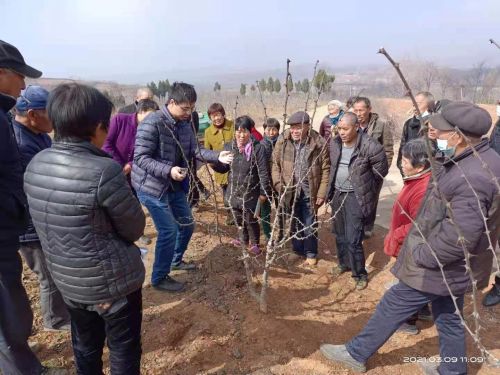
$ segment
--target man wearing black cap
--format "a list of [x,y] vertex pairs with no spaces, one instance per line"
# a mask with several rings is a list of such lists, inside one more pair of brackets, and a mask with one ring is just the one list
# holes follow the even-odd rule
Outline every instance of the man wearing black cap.
[[[481,139],[491,127],[491,118],[487,111],[473,104],[462,102],[452,102],[443,109],[442,113],[433,115],[429,120],[437,134],[439,149],[445,153],[445,160],[436,177],[436,184],[430,184],[414,225],[410,230],[392,271],[400,282],[386,292],[365,328],[346,345],[321,345],[321,351],[329,359],[360,371],[366,371],[365,363],[390,337],[404,321],[427,304],[431,302],[433,318],[439,335],[440,360],[423,360],[420,364],[426,374],[467,374],[467,363],[464,328],[457,310],[462,314],[465,293],[475,284],[478,289],[487,285],[492,265],[493,251],[488,249],[490,241],[497,238],[499,222],[499,193],[497,187],[500,180],[500,156],[490,148],[487,139]],[[466,266],[465,253],[470,261],[470,268]]]
[[40,77],[42,73],[26,64],[23,57],[15,46],[0,40],[0,370],[5,374],[40,374],[43,370],[41,364],[28,346],[27,340],[31,333],[33,316],[30,308],[29,301],[21,280],[22,264],[18,251],[19,247],[19,236],[25,232],[28,218],[26,201],[26,197],[23,190],[23,168],[15,137],[7,113],[13,108],[20,93],[25,87],[25,77],[36,78]]
[[[51,146],[52,142],[48,134],[53,131],[53,126],[48,117],[46,108],[49,92],[40,86],[28,86],[20,95],[15,106],[16,112],[15,118],[12,122],[22,161],[24,171],[32,158],[39,152]],[[31,220],[30,220],[27,231],[20,238],[20,251],[29,268],[36,274],[40,285],[40,300],[44,329],[49,330],[64,330],[69,331],[69,325],[70,317],[62,297],[53,280],[47,268],[44,254],[37,233]]]
[[323,138],[315,131],[310,128],[310,117],[306,112],[300,111],[291,115],[287,122],[290,126],[277,141],[273,152],[272,181],[275,191],[284,196],[286,211],[291,213],[291,228],[292,244],[295,255],[306,258],[306,265],[313,266],[317,265],[318,246],[316,213],[318,209],[325,201],[329,179],[330,163],[327,146]]

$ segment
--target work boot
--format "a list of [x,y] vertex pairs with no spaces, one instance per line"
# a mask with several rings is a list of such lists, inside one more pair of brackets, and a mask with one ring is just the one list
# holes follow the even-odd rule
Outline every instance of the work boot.
[[157,284],[152,286],[154,287],[152,288],[158,289],[157,290],[169,292],[179,292],[183,290],[185,286],[184,283],[179,282],[167,275],[164,279]]
[[485,307],[491,307],[497,305],[500,301],[500,276],[495,276],[495,282],[489,292],[487,293],[482,302]]
[[347,350],[345,345],[340,345],[324,344],[320,346],[320,350],[323,355],[324,356],[331,361],[340,363],[348,367],[356,372],[362,373],[366,372],[366,368],[365,364],[360,362],[356,360],[351,356]]

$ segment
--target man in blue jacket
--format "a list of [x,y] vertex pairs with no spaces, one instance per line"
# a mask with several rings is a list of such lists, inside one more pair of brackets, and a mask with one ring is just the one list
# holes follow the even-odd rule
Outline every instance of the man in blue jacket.
[[22,262],[18,252],[19,248],[19,236],[26,231],[28,217],[26,199],[23,189],[23,167],[20,155],[10,121],[9,112],[16,103],[16,99],[25,87],[25,77],[36,78],[40,77],[42,73],[26,64],[23,57],[15,46],[0,40],[0,372],[7,374],[40,374],[43,370],[42,366],[28,345],[27,340],[31,333],[33,317],[28,298],[21,279],[22,269]]
[[189,162],[195,158],[203,162],[215,163],[220,162],[227,164],[232,161],[231,151],[215,151],[200,149],[191,125],[191,117],[198,96],[193,86],[182,82],[174,82],[167,103],[158,111],[149,115],[140,123],[136,137],[134,163],[132,169],[132,184],[141,203],[146,206],[151,215],[158,233],[155,249],[155,257],[152,274],[152,285],[157,289],[170,292],[181,291],[185,285],[168,276],[171,270],[194,270],[197,266],[183,261],[183,255],[187,248],[194,229],[194,222],[187,198],[186,179],[189,173],[190,177],[197,172],[189,169]]
[[[17,100],[15,118],[12,123],[18,146],[24,171],[34,155],[51,146],[52,142],[48,134],[53,130],[52,124],[48,117],[46,108],[49,92],[40,86],[28,86]],[[44,254],[42,250],[39,238],[30,219],[27,231],[20,237],[20,251],[29,268],[37,275],[40,285],[40,302],[43,318],[43,325],[46,330],[69,330],[70,318],[62,297],[53,280],[47,268]]]

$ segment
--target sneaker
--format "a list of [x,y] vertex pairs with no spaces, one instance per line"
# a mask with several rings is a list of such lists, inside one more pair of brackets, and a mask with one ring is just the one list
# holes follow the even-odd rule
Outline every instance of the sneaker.
[[320,346],[320,350],[323,355],[324,356],[331,361],[341,363],[347,367],[348,367],[356,372],[360,372],[362,373],[366,372],[366,368],[365,364],[356,360],[351,356],[347,350],[345,345],[338,345],[324,344]]
[[341,265],[340,264],[332,268],[332,272],[333,276],[337,277],[344,273],[349,271],[349,269],[347,266]]
[[316,258],[307,258],[305,263],[307,264],[305,265],[312,266],[316,266],[318,262],[318,259]]
[[488,293],[487,293],[482,302],[483,306],[487,307],[491,307],[497,305],[500,301],[500,276],[495,276],[495,283]]
[[437,360],[430,360],[430,358],[428,358],[424,361],[419,361],[418,364],[422,371],[424,375],[440,375],[438,370],[439,364],[438,358],[435,359]]
[[254,244],[249,247],[249,252],[254,255],[260,255],[262,251],[261,250],[259,246],[260,245]]
[[62,368],[50,367],[42,366],[42,370],[41,375],[68,375],[70,372],[66,369]]
[[148,236],[144,235],[142,236],[141,236],[139,240],[138,239],[139,244],[144,246],[149,245],[153,242],[152,241]]
[[235,246],[236,247],[241,247],[242,245],[242,241],[239,239],[234,239],[231,241],[231,245]]
[[366,288],[368,283],[368,280],[363,278],[361,279],[355,279],[355,289],[358,290],[362,290]]
[[155,288],[155,289],[168,292],[178,292],[183,290],[185,286],[184,283],[179,282],[167,275],[164,279],[157,284],[152,286]]
[[196,270],[197,268],[196,264],[192,263],[184,262],[186,261],[181,261],[178,265],[171,264],[171,271],[175,271],[179,270],[186,271]]
[[54,327],[44,327],[43,330],[47,332],[69,332],[71,329],[71,325],[70,323],[66,323],[56,328]]
[[397,333],[398,332],[410,335],[417,335],[419,334],[419,330],[416,325],[410,324],[409,324],[405,322],[397,329]]

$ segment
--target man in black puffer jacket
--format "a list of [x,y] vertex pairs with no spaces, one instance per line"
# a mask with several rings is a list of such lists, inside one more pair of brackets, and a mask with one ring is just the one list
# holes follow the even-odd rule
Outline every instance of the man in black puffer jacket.
[[112,108],[111,102],[96,89],[78,84],[64,84],[57,87],[49,96],[47,110],[55,130],[55,142],[52,147],[37,154],[28,165],[25,175],[25,187],[32,219],[40,239],[49,270],[70,312],[73,347],[77,372],[83,374],[102,374],[102,352],[105,338],[110,350],[111,374],[139,374],[141,352],[142,288],[145,272],[139,249],[134,243],[143,234],[145,219],[141,206],[133,194],[122,171],[122,167],[101,150],[106,136]]
[[32,330],[33,317],[28,298],[22,283],[22,262],[18,252],[19,246],[19,236],[26,231],[28,222],[26,199],[23,189],[23,168],[21,158],[11,124],[9,112],[16,103],[16,99],[25,87],[25,77],[39,78],[42,73],[26,64],[23,57],[16,47],[0,40],[0,373],[9,374],[39,374],[43,369],[41,364],[29,347],[27,342]]
[[170,270],[196,270],[196,265],[182,261],[194,229],[194,222],[187,198],[189,187],[187,175],[197,173],[187,167],[195,157],[201,161],[215,163],[219,160],[228,162],[232,156],[229,151],[218,152],[200,149],[190,121],[197,97],[194,87],[190,84],[174,82],[167,103],[158,111],[149,115],[139,125],[136,138],[132,176],[132,184],[142,204],[147,207],[155,224],[158,233],[151,282],[154,287],[163,291],[174,292],[181,291],[184,287],[183,283],[178,282],[169,276]]
[[362,242],[365,222],[376,208],[376,202],[378,198],[377,186],[380,186],[388,171],[388,165],[386,155],[382,146],[372,138],[363,132],[358,131],[357,116],[351,112],[344,114],[337,127],[339,135],[330,140],[329,146],[331,167],[328,194],[328,199],[331,203],[334,216],[333,231],[336,237],[338,260],[339,264],[333,270],[334,275],[339,275],[350,269],[355,282],[356,289],[360,290],[366,288],[368,279]]

